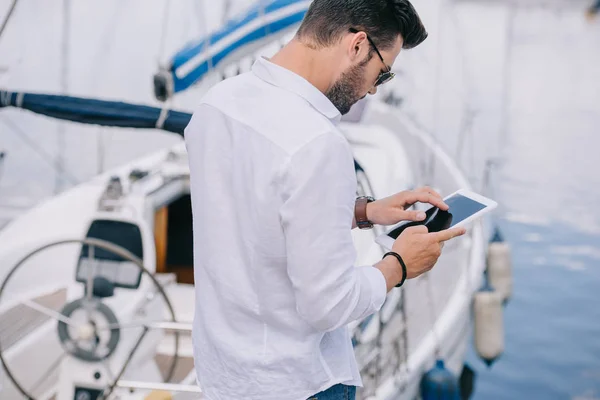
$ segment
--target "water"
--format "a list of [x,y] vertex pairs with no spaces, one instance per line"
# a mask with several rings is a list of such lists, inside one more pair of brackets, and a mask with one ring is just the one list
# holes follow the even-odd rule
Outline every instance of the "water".
[[600,20],[594,25],[586,25],[578,9],[559,12],[551,10],[521,10],[515,14],[514,45],[511,64],[510,124],[505,152],[506,160],[498,175],[498,198],[506,210],[500,225],[513,250],[515,293],[505,312],[506,352],[490,370],[471,351],[469,362],[476,369],[478,376],[475,399],[600,399],[600,182],[598,150],[600,146]]
[[[404,97],[403,110],[440,138],[470,176],[476,189],[482,188],[482,154],[498,156],[501,162],[493,175],[492,196],[499,201],[498,223],[513,250],[514,296],[505,308],[506,352],[489,370],[471,349],[467,361],[477,372],[475,399],[600,399],[600,160],[600,20],[587,24],[583,18],[584,2],[549,2],[542,8],[530,2],[518,9],[501,2],[463,2],[419,6],[431,36],[421,48],[401,55],[402,68],[406,73],[395,79],[393,89]],[[156,2],[157,7],[147,7],[147,0],[107,1],[100,7],[88,2],[73,2],[72,29],[72,39],[69,92],[152,104],[149,77],[155,72],[163,2]],[[0,114],[0,150],[8,150],[0,191],[0,212],[29,207],[53,193],[55,178],[53,155],[57,154],[56,121],[4,109]],[[56,49],[60,48],[60,7],[49,3],[22,3],[17,14],[20,19],[0,42],[0,72],[4,63],[10,67],[8,73],[0,73],[0,86],[38,91],[58,92],[61,69]],[[61,150],[73,181],[82,181],[94,175],[102,165],[105,169],[180,140],[159,132],[104,129],[71,125],[67,130],[67,147]],[[170,54],[183,40],[201,33],[197,0],[174,2],[169,31],[163,54]],[[4,123],[7,119],[16,123],[38,147],[32,147]],[[194,106],[193,96],[184,96],[174,105],[189,110]],[[26,34],[34,23],[37,35],[46,38],[43,47]],[[98,140],[105,144],[104,156],[97,152]],[[462,133],[467,132],[464,148],[459,152]],[[133,29],[130,20],[145,21]],[[0,0],[0,7],[9,2]]]
[[560,223],[544,226],[503,221],[501,225],[512,247],[514,260],[514,295],[505,312],[505,353],[489,370],[472,350],[467,361],[478,372],[474,399],[569,399],[588,400],[600,398],[600,312],[598,296],[600,285],[600,274],[597,267],[600,262],[599,236],[583,233]]

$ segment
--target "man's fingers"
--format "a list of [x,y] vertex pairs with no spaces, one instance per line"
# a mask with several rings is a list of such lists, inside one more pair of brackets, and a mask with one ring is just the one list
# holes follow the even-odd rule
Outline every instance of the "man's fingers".
[[446,211],[449,207],[443,202],[442,198],[427,192],[414,191],[407,194],[406,201],[409,204],[413,204],[417,202],[428,203],[439,208]]
[[398,214],[398,219],[404,221],[408,220],[409,221],[422,221],[425,219],[426,215],[424,211],[400,211]]
[[466,229],[461,227],[457,228],[454,228],[437,232],[431,233],[432,237],[437,241],[439,242],[443,242],[462,235],[466,233]]
[[419,234],[426,234],[428,233],[428,229],[426,226],[422,225],[419,225],[415,226],[406,228],[404,232],[408,233]]
[[427,186],[416,189],[415,191],[419,192],[428,193],[437,198],[442,199],[442,196],[437,192],[431,188]]

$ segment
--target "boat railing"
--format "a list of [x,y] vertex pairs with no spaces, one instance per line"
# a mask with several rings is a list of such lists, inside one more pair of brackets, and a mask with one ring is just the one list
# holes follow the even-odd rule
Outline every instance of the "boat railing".
[[[186,379],[181,383],[166,383],[148,382],[128,380],[118,380],[115,386],[119,388],[133,390],[151,390],[172,392],[185,393],[203,393],[199,386],[191,384],[185,384]],[[144,327],[148,329],[161,329],[170,331],[191,333],[193,324],[189,323],[176,322],[170,321],[155,321],[149,322],[137,323],[136,326]],[[126,327],[122,325],[119,327]]]
[[193,385],[174,384],[168,383],[156,383],[139,381],[123,380],[119,380],[116,385],[116,387],[124,389],[137,390],[151,390],[173,392],[198,393],[203,393],[199,386]]

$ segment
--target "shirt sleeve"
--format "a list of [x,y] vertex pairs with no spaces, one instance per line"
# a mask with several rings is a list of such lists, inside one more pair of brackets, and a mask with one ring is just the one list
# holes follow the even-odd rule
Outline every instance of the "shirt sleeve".
[[286,242],[287,262],[287,271],[293,287],[299,315],[316,329],[322,331],[330,331],[356,320],[360,320],[380,309],[386,297],[387,287],[382,273],[372,266],[355,267],[356,252],[351,233],[356,193],[356,178],[352,156],[349,145],[343,137],[335,133],[327,133],[319,136],[304,146],[291,157],[283,175],[283,203],[280,214]]

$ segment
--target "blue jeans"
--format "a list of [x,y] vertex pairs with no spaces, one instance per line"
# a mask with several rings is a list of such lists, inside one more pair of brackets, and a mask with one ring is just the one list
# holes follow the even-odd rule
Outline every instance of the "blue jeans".
[[356,392],[356,386],[349,386],[338,384],[324,391],[318,393],[310,397],[308,400],[355,400]]

